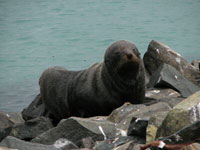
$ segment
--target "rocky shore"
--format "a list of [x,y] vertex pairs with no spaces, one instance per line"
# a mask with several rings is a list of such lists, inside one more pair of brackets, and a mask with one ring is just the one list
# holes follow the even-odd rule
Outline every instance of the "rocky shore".
[[21,112],[12,113],[8,112],[0,112],[0,150],[75,150],[125,150],[156,149],[187,150],[200,150],[200,122],[200,60],[196,60],[191,63],[187,62],[183,57],[172,49],[162,43],[152,40],[143,59],[146,70],[146,86],[145,103],[134,105],[127,102],[122,106],[116,109],[108,116],[99,116],[88,118],[71,117],[66,119],[61,120],[58,124],[49,119],[44,107],[40,101],[39,94],[30,105]]

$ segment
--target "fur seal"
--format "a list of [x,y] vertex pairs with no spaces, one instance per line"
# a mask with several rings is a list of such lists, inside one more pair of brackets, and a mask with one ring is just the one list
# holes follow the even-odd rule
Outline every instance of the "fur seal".
[[51,67],[44,71],[39,80],[41,98],[44,103],[46,108],[58,119],[66,118],[72,116],[85,117],[89,117],[99,115],[109,115],[115,108],[119,107],[125,103],[123,102],[130,102],[134,104],[142,103],[144,99],[145,91],[145,76],[143,62],[141,58],[140,59],[140,54],[136,46],[132,43],[128,41],[124,40],[120,40],[115,42],[108,47],[105,53],[104,57],[104,61],[101,63],[97,63],[93,65],[87,69],[78,71],[70,71],[62,67]]

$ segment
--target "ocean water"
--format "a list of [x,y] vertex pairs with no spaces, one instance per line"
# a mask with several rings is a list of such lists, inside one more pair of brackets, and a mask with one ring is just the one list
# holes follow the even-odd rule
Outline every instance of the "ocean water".
[[0,111],[20,111],[30,103],[39,92],[38,80],[42,72],[50,66],[63,66],[69,69],[74,70],[85,69],[94,63],[102,61],[106,49],[112,42],[122,39],[130,40],[136,44],[142,54],[146,52],[149,42],[153,39],[164,43],[178,52],[189,61],[200,58],[200,0],[122,0],[36,0],[0,0]]

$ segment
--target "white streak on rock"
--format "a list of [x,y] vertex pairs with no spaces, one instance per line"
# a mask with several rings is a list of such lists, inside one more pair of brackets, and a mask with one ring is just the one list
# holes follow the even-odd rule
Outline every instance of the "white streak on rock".
[[99,129],[103,136],[104,136],[104,140],[106,140],[107,139],[105,134],[101,126],[99,126]]
[[121,136],[127,136],[127,131],[126,130],[122,130],[120,129]]
[[55,142],[53,146],[57,148],[61,148],[71,143],[66,139],[62,138],[61,138],[56,141]]
[[176,74],[175,76],[174,76],[177,81],[178,79],[177,75]]
[[156,52],[159,54],[160,53],[158,48],[157,50],[156,48]]
[[160,93],[160,90],[153,90],[152,92],[157,94]]
[[176,60],[176,62],[180,64],[181,60],[181,59],[177,57],[175,60]]
[[160,82],[161,78],[160,76],[157,82],[158,84]]
[[5,115],[9,118],[11,116],[8,114]]
[[140,118],[138,118],[134,121],[137,122],[142,119]]
[[200,102],[197,106],[197,109],[199,117],[198,119],[200,119]]

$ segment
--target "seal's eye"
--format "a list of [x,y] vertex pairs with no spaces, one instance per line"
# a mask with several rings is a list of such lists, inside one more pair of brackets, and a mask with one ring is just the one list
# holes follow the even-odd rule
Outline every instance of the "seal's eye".
[[120,52],[115,52],[114,55],[116,56],[120,56]]

